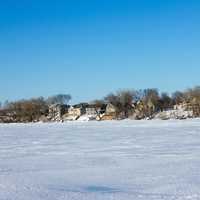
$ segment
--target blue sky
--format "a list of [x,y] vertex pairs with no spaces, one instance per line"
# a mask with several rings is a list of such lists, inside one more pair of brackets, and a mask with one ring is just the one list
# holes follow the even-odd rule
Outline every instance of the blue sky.
[[70,93],[73,97],[73,102],[84,101],[102,97],[112,91],[124,88],[139,88],[156,87],[164,91],[170,92],[200,84],[200,37],[200,1],[196,0],[111,0],[47,0],[9,0],[1,1],[0,8],[0,101],[27,98],[34,96],[47,96],[59,93]]

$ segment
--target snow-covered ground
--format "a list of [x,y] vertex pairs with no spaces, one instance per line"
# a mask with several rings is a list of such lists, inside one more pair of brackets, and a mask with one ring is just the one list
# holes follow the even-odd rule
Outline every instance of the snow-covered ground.
[[4,124],[0,124],[0,200],[109,200],[155,200],[159,199],[168,200],[195,200],[200,199],[200,120],[173,121],[164,121],[155,120],[149,121],[87,122],[75,122],[48,124],[12,124],[8,125]]

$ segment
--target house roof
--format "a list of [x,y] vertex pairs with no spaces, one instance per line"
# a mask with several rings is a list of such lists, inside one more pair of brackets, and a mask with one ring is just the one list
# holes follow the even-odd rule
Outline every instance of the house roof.
[[85,108],[90,104],[86,103],[81,103],[73,105],[73,108]]
[[102,108],[100,109],[106,108],[107,105],[105,104],[100,105],[92,104],[85,103],[81,103],[79,104],[73,105],[73,108]]

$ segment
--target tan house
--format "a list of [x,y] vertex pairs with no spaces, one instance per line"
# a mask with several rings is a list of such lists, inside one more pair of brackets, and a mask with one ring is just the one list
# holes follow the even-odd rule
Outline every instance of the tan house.
[[81,110],[78,108],[70,107],[68,110],[68,114],[67,112],[64,116],[63,114],[63,120],[66,121],[73,121],[78,119],[81,115]]
[[117,110],[115,106],[113,104],[109,103],[108,105],[107,103],[106,110],[106,114],[116,114]]
[[63,120],[65,121],[72,120],[77,120],[80,116],[85,114],[86,112],[86,106],[89,104],[85,103],[82,103],[72,106],[68,109],[68,113],[63,116]]
[[110,104],[107,104],[105,113],[101,115],[100,120],[113,120],[117,118],[117,109],[113,104],[109,103]]
[[78,108],[70,107],[68,111],[68,115],[79,116],[83,115],[82,114],[82,112],[81,108]]

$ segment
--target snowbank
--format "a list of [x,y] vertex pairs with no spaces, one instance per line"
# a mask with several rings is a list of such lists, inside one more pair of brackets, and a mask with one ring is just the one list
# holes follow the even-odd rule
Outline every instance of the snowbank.
[[178,110],[170,110],[166,111],[160,112],[159,113],[155,115],[155,119],[161,119],[165,120],[170,119],[184,119],[191,118],[193,117],[193,113],[192,111]]

